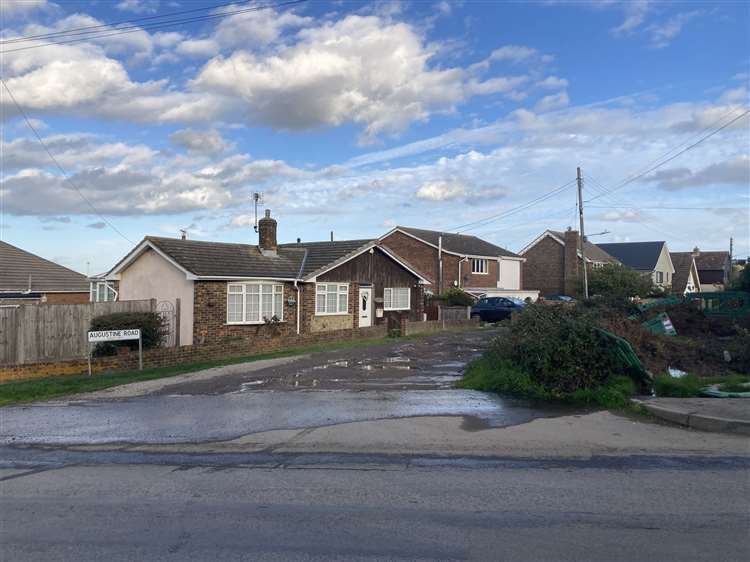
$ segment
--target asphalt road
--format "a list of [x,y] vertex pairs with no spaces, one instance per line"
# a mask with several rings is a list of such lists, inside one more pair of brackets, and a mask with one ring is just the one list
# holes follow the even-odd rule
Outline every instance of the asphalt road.
[[440,560],[618,561],[622,560],[737,561],[750,559],[748,536],[748,462],[739,459],[605,458],[585,462],[566,460],[441,459],[371,456],[358,462],[341,455],[263,458],[207,466],[184,457],[178,465],[117,464],[92,452],[83,465],[25,467],[1,470],[0,551],[7,561],[254,560]]

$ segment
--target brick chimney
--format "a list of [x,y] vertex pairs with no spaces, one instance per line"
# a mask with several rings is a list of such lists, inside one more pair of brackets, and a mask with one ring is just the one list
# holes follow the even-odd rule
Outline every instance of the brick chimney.
[[700,255],[700,250],[698,246],[695,246],[692,252],[692,256],[695,258],[699,257]]
[[273,256],[277,254],[277,221],[270,216],[271,213],[269,209],[265,209],[265,216],[258,221],[259,243],[259,247],[263,255],[269,255]]
[[579,231],[568,229],[564,235],[564,291],[566,295],[576,297],[580,290],[580,280],[579,276],[580,262],[578,255],[579,241]]

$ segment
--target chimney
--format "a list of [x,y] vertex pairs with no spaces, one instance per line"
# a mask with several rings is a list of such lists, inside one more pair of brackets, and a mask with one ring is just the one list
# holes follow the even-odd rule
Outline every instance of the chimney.
[[563,270],[564,276],[564,291],[565,295],[576,297],[580,290],[580,281],[579,276],[580,260],[578,256],[579,242],[579,232],[575,230],[569,229],[564,234],[564,266]]
[[692,256],[695,258],[699,257],[700,255],[700,251],[698,246],[695,246],[692,252]]
[[187,238],[187,231],[184,229],[180,229],[181,239],[182,240],[186,240]]
[[277,253],[277,221],[270,216],[271,213],[269,209],[265,209],[265,216],[258,221],[259,243],[259,247],[263,255],[275,256]]

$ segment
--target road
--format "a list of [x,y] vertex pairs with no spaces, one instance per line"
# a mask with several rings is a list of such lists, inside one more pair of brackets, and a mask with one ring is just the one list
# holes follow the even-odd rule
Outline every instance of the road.
[[450,388],[467,361],[481,353],[497,332],[475,331],[286,359],[263,361],[126,386],[72,398],[0,410],[0,560],[465,560],[745,560],[749,558],[750,442],[742,436],[704,433],[600,411],[561,409]]
[[261,457],[255,466],[251,457],[207,466],[191,463],[188,455],[178,465],[141,464],[96,463],[97,452],[90,454],[86,464],[3,471],[1,530],[3,560],[97,560],[211,560],[593,560],[696,560],[748,560],[747,463],[735,458],[705,460],[665,457],[573,460],[444,459],[371,455],[358,461],[343,455]]

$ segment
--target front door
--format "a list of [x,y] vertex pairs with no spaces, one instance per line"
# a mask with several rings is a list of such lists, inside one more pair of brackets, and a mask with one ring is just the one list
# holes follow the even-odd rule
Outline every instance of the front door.
[[372,325],[372,310],[373,306],[372,299],[372,288],[359,288],[359,327],[368,327]]

